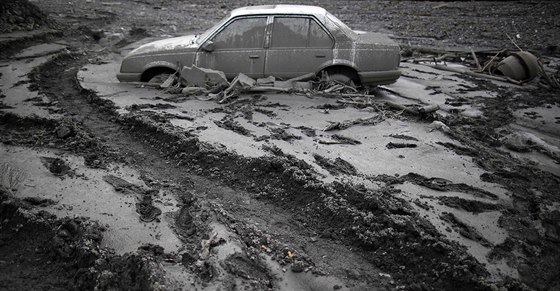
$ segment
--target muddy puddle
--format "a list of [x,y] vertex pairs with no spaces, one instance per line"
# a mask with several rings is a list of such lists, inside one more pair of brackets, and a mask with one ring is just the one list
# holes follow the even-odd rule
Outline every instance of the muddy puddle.
[[165,195],[159,192],[153,204],[163,211],[160,221],[142,222],[139,218],[136,208],[139,198],[137,194],[129,194],[115,191],[115,188],[103,179],[108,175],[119,177],[139,187],[145,187],[144,182],[139,179],[139,174],[131,168],[121,165],[110,165],[108,170],[92,169],[85,166],[83,158],[59,152],[44,149],[38,150],[12,146],[0,145],[0,160],[25,173],[25,179],[20,183],[15,195],[19,198],[32,198],[42,200],[52,200],[49,204],[36,210],[46,210],[60,217],[84,216],[96,221],[107,228],[101,245],[112,248],[118,253],[135,252],[139,246],[148,243],[160,245],[168,252],[176,252],[182,244],[171,229],[168,223],[163,217],[168,212],[173,212],[177,210],[176,203],[172,195]]

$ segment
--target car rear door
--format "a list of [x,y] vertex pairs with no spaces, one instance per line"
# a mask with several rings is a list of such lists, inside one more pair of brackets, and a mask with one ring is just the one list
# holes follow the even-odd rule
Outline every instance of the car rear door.
[[306,16],[274,16],[271,33],[270,43],[267,52],[265,68],[265,76],[270,75],[283,78],[290,78],[317,71],[324,64],[332,61],[334,42],[330,35],[314,18]]
[[[244,73],[249,76],[255,78],[263,77],[264,73],[265,53],[264,45],[265,41],[267,18],[265,15],[260,17],[253,17],[237,18],[228,23],[206,42],[212,41],[212,47],[211,51],[198,50],[197,55],[196,66],[223,71],[228,78],[233,78],[240,72]],[[204,43],[201,47],[205,47]]]

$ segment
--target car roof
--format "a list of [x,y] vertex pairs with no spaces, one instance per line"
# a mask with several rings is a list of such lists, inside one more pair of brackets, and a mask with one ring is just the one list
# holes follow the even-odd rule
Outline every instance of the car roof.
[[239,8],[232,10],[231,15],[232,17],[239,16],[247,15],[272,14],[295,14],[324,15],[328,12],[325,9],[317,6],[301,5],[260,5],[258,6],[250,6]]

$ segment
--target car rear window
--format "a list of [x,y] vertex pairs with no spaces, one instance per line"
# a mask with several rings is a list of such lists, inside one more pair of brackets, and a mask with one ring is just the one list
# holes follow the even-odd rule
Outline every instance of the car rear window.
[[294,48],[317,47],[332,47],[332,40],[322,27],[313,19],[305,17],[275,17],[272,32],[272,40],[271,47],[278,48]]
[[325,48],[332,47],[333,45],[332,39],[330,37],[326,32],[315,20],[311,19],[310,20],[309,36],[308,43],[308,47],[321,48]]

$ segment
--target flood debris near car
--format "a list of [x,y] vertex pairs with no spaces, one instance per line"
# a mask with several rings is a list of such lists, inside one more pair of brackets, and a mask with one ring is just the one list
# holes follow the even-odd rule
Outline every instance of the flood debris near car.
[[[0,289],[207,290],[554,290],[560,283],[559,190],[560,183],[558,73],[557,30],[552,29],[560,5],[553,2],[457,2],[435,3],[424,1],[325,1],[325,8],[260,4],[240,9],[242,2],[112,1],[33,1],[45,14],[26,15],[28,2],[17,12],[10,5],[6,23],[15,27],[56,22],[65,32],[35,31],[0,36],[1,57],[0,69]],[[360,63],[381,56],[385,69]],[[390,36],[353,31],[345,25],[365,31],[380,31]],[[247,46],[235,52],[230,45]]]

